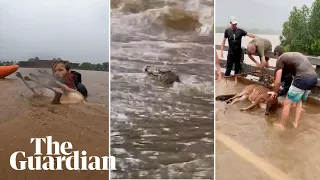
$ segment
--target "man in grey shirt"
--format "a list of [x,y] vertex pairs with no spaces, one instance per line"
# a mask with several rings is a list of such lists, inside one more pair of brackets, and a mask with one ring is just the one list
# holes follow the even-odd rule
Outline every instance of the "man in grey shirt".
[[[277,59],[275,73],[274,92],[271,93],[274,98],[276,98],[279,91],[282,76],[289,74],[293,75],[294,77],[293,81],[291,85],[287,94],[287,98],[285,99],[281,117],[280,121],[275,123],[274,125],[284,130],[284,125],[289,115],[291,106],[294,102],[296,105],[296,109],[295,120],[293,121],[293,125],[296,129],[299,121],[302,109],[302,101],[307,100],[308,95],[312,89],[316,87],[317,83],[317,74],[311,63],[306,56],[298,52],[291,52],[283,53],[284,50],[282,46],[277,46],[274,50],[274,54]],[[278,57],[279,54],[283,54],[282,55]]]
[[[260,37],[256,37],[250,41],[247,47],[248,53],[248,57],[259,67],[261,71],[265,67],[269,67],[268,61],[269,59],[270,58],[266,57],[266,52],[271,51],[272,51],[272,45],[270,41],[268,39]],[[256,53],[258,54],[260,58],[261,64],[260,64],[256,61],[252,55],[254,55]]]

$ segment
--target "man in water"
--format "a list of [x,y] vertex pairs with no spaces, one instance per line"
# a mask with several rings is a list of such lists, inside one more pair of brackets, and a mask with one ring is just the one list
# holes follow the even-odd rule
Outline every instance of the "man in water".
[[[296,108],[295,106],[296,111],[295,118],[293,122],[293,125],[296,129],[299,121],[302,109],[302,101],[307,100],[308,95],[312,89],[316,87],[317,83],[317,74],[315,70],[310,62],[307,57],[302,54],[298,52],[291,52],[283,53],[283,47],[277,46],[274,50],[274,55],[277,59],[275,73],[274,91],[272,94],[273,97],[276,98],[279,91],[281,79],[284,75],[288,74],[292,74],[294,77],[293,82],[290,87],[286,98],[284,102],[284,106],[282,112],[280,121],[276,122],[274,125],[279,128],[284,129],[284,125],[289,115],[290,111],[291,104],[296,103]],[[279,54],[283,54],[280,57]]]
[[[234,17],[231,17],[230,23],[231,27],[225,30],[224,34],[224,38],[221,45],[221,58],[223,58],[223,53],[226,39],[228,39],[229,49],[228,48],[227,64],[225,74],[225,76],[230,76],[231,71],[233,66],[234,63],[235,65],[235,73],[233,74],[239,74],[239,73],[241,66],[242,49],[241,45],[242,41],[242,37],[247,36],[253,38],[257,37],[255,35],[248,33],[244,30],[237,27],[238,23]],[[237,83],[237,78],[235,78],[235,83]]]
[[[60,60],[56,62],[55,62],[52,68],[53,76],[60,82],[66,85],[66,89],[67,89],[71,90],[69,91],[76,90],[81,93],[84,97],[86,99],[88,95],[88,92],[86,88],[82,83],[81,73],[75,71],[71,71],[70,66],[70,64],[66,61]],[[53,102],[56,103],[59,101],[57,100],[61,97],[61,93],[60,96],[57,94]]]
[[[247,46],[248,53],[248,57],[255,63],[258,68],[259,66],[261,73],[264,67],[269,67],[268,61],[269,59],[270,58],[266,57],[266,52],[271,51],[272,51],[272,46],[271,42],[267,39],[259,37],[255,37],[255,38],[251,40]],[[253,56],[256,52],[259,56],[260,57],[261,65],[255,60]]]

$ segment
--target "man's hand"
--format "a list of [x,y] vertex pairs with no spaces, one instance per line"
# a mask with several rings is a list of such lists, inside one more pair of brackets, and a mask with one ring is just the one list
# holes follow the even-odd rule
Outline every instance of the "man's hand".
[[220,71],[218,70],[216,70],[216,76],[215,80],[220,81],[222,79],[222,75]]
[[54,92],[62,94],[65,92],[60,88],[57,88],[53,87],[52,90],[53,88]]
[[261,65],[257,62],[255,63],[258,70],[260,71],[261,67]]
[[260,70],[261,69],[261,65],[257,62],[259,61],[256,61],[252,55],[248,54],[248,57],[255,63],[257,68]]
[[266,64],[266,68],[270,68],[270,65],[267,61]]
[[78,90],[75,90],[71,88],[70,89],[67,85],[63,84],[61,88],[63,91],[64,92],[75,92]]
[[271,97],[275,99],[276,97],[277,99],[278,93],[274,92],[268,92],[269,95],[271,95]]
[[267,62],[264,60],[262,60],[261,64],[261,68],[267,67]]
[[247,36],[253,38],[258,37],[256,35],[249,33],[247,33]]

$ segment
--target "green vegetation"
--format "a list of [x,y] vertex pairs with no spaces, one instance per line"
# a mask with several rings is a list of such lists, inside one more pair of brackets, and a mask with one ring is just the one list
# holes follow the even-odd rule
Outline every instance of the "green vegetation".
[[288,51],[294,51],[303,53],[309,55],[315,55],[320,56],[320,28],[319,30],[320,24],[320,0],[316,0],[310,8],[305,5],[301,8],[294,7],[290,14],[289,18],[283,25],[282,36],[280,36],[281,45]]
[[15,64],[15,61],[0,61],[0,66],[12,65]]
[[[243,29],[250,33],[257,34],[272,35],[277,35],[281,34],[281,31],[272,29],[259,29],[253,28],[249,29],[245,28],[241,28]],[[216,33],[224,33],[227,27],[216,27]]]
[[[33,68],[50,68],[53,66],[54,62],[58,60],[63,60],[60,58],[54,58],[51,60],[43,60],[38,57],[34,57],[36,58],[31,58],[27,60],[29,61],[21,61],[17,63],[20,67]],[[105,62],[101,64],[93,64],[88,62],[80,63],[82,64],[69,62],[71,69],[87,70],[96,71],[109,71],[109,62]],[[1,62],[0,64],[1,66]],[[7,62],[6,64],[8,64]]]
[[75,69],[86,70],[101,71],[109,71],[109,63],[107,62],[105,62],[101,64],[92,64],[88,62],[83,62],[85,63],[81,63],[78,68]]

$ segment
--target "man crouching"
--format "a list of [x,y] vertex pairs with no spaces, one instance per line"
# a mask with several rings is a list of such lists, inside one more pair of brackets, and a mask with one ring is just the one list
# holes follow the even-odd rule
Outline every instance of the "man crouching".
[[317,74],[315,70],[310,62],[307,57],[302,54],[298,52],[289,52],[283,53],[285,49],[281,46],[277,46],[274,50],[274,54],[277,59],[275,73],[275,77],[273,97],[276,98],[278,94],[280,86],[281,78],[286,75],[290,74],[294,75],[293,81],[288,91],[287,96],[285,100],[280,120],[273,125],[282,129],[283,129],[290,112],[290,108],[293,103],[297,104],[295,108],[296,110],[295,118],[293,124],[294,128],[297,128],[301,113],[302,109],[302,101],[306,101],[308,96],[312,89],[316,87],[317,83]]

